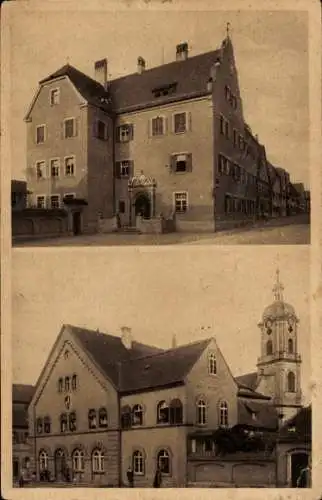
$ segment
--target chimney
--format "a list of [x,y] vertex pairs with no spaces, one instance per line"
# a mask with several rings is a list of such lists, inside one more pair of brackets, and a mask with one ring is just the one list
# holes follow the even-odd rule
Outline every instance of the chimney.
[[179,61],[186,60],[188,57],[188,43],[186,42],[179,44],[176,47],[176,60]]
[[137,60],[137,71],[140,75],[141,74],[145,71],[146,65],[146,63],[143,57],[139,56]]
[[108,64],[107,57],[103,59],[95,62],[94,66],[95,74],[95,80],[99,83],[107,90],[107,85],[108,81],[107,74],[107,68]]
[[128,350],[132,348],[132,343],[133,341],[131,332],[131,328],[125,326],[121,328],[122,336],[121,334],[121,339],[124,346]]

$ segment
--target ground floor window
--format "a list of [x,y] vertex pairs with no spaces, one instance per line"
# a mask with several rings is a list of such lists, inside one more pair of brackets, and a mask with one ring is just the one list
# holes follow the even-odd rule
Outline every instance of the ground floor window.
[[175,211],[178,213],[183,213],[187,212],[188,206],[188,193],[186,192],[176,192],[175,194],[174,192]]
[[73,452],[72,459],[73,471],[76,472],[83,472],[85,468],[85,464],[84,453],[82,450],[77,449]]
[[133,465],[133,470],[134,474],[139,475],[144,475],[145,463],[144,456],[142,451],[137,450],[135,451],[134,451],[132,459]]
[[48,469],[48,455],[46,451],[45,450],[41,450],[39,454],[39,469],[40,471],[44,471],[44,470]]
[[92,472],[95,473],[100,473],[104,472],[104,454],[102,450],[94,450],[92,454]]
[[164,449],[163,449],[158,452],[157,460],[158,466],[159,467],[161,472],[165,474],[170,474],[170,456],[168,451]]

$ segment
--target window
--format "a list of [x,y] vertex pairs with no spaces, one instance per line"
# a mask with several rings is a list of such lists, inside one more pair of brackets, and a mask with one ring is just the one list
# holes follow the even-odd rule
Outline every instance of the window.
[[187,115],[184,111],[183,113],[178,113],[174,115],[174,132],[177,133],[183,133],[187,131]]
[[45,125],[39,125],[41,126],[37,126],[36,131],[36,143],[39,144],[44,143],[45,141]]
[[132,422],[132,414],[130,406],[126,405],[127,406],[122,407],[121,412],[121,425],[123,429],[127,429],[131,428]]
[[293,341],[292,339],[288,339],[288,353],[291,354],[293,353],[294,349],[293,345]]
[[50,161],[50,167],[51,177],[56,178],[58,178],[59,177],[60,165],[59,159],[54,159]]
[[163,449],[164,450],[160,450],[157,456],[157,460],[158,468],[159,466],[161,472],[165,474],[170,474],[170,460],[169,453],[168,451]]
[[204,399],[199,399],[197,403],[197,424],[201,425],[205,425],[206,423],[206,403]]
[[117,142],[127,142],[131,140],[133,140],[133,125],[131,124],[125,124],[118,127],[117,126],[116,134],[116,138]]
[[89,429],[95,429],[97,426],[97,421],[96,410],[94,409],[90,409],[88,413],[88,423]]
[[66,193],[63,198],[64,203],[65,203],[76,198],[76,194],[74,193]]
[[266,355],[272,355],[273,350],[272,341],[270,340],[268,340],[266,344]]
[[67,375],[67,377],[65,377],[65,392],[68,392],[70,389],[70,379]]
[[144,475],[145,466],[145,462],[144,457],[142,452],[138,450],[135,450],[132,457],[132,461],[133,473],[137,475]]
[[67,431],[67,416],[64,412],[60,417],[60,430],[62,433]]
[[51,431],[51,420],[49,416],[45,416],[47,417],[44,417],[44,433],[45,433],[49,434]]
[[70,138],[75,136],[76,134],[76,126],[75,119],[73,118],[69,118],[64,121],[64,137],[66,138]]
[[190,154],[182,153],[184,154],[180,154],[172,155],[171,160],[172,171],[177,172],[184,172],[191,171],[192,169],[192,155]]
[[213,374],[213,375],[217,373],[216,358],[216,357],[214,353],[210,353],[209,355],[208,362],[208,368],[209,374]]
[[163,135],[165,132],[165,121],[163,117],[156,117],[152,119],[152,136],[156,136]]
[[76,418],[76,414],[75,412],[71,412],[69,416],[69,428],[71,432],[72,432],[76,431],[77,427]]
[[51,106],[53,106],[59,104],[60,100],[60,93],[59,89],[52,89],[50,92],[50,102]]
[[75,158],[76,157],[73,156],[65,158],[65,176],[71,176],[75,175]]
[[222,401],[220,404],[219,409],[219,425],[222,426],[228,426],[228,406],[226,401]]
[[81,450],[77,449],[73,452],[72,457],[72,467],[74,472],[83,472],[85,468],[84,452]]
[[168,404],[164,401],[162,401],[158,403],[157,408],[157,423],[169,423],[169,408]]
[[101,140],[107,140],[108,138],[108,128],[106,123],[100,120],[97,120],[97,122],[96,127],[97,125],[96,133],[96,137]]
[[95,473],[100,473],[104,472],[104,455],[103,451],[97,449],[93,451],[92,456],[92,472]]
[[45,196],[41,195],[37,196],[36,200],[36,204],[37,208],[42,209],[46,208],[45,207]]
[[104,428],[106,428],[108,424],[108,419],[107,412],[106,408],[103,408],[103,407],[99,409],[99,427]]
[[179,399],[175,399],[171,401],[170,406],[170,424],[174,425],[183,423],[183,409],[181,401]]
[[138,426],[143,425],[143,410],[142,405],[138,404],[137,404],[133,406],[132,413],[132,425],[134,426]]
[[289,372],[287,378],[287,388],[288,392],[295,392],[295,376],[293,372]]
[[72,389],[74,392],[77,388],[77,375],[75,374],[73,374],[72,379]]
[[116,176],[119,178],[127,178],[130,176],[133,169],[133,161],[127,160],[122,161],[116,162]]
[[40,161],[36,163],[36,176],[38,180],[43,178],[45,177],[46,169],[46,162],[44,161]]
[[45,450],[41,450],[39,454],[39,470],[42,471],[47,470],[48,468],[48,455],[46,451]]
[[188,206],[188,193],[186,192],[176,192],[175,194],[174,192],[175,210],[178,213],[183,213],[187,212]]
[[125,212],[125,201],[120,200],[118,206],[119,204],[119,213],[120,213],[124,214]]
[[37,418],[36,423],[37,434],[41,434],[43,431],[43,419],[41,418]]

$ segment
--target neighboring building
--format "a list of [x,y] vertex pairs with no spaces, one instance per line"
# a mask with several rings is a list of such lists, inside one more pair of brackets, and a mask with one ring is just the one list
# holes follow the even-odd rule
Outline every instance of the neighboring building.
[[272,198],[272,213],[273,217],[279,217],[283,215],[283,199],[282,182],[281,177],[278,171],[271,163],[267,162],[269,172],[269,176],[271,180]]
[[[304,468],[311,465],[312,445],[312,411],[311,406],[301,408],[298,413],[286,422],[279,432],[277,444],[278,468],[278,481],[277,486],[282,487],[296,487],[300,472]],[[308,487],[312,486],[308,483]]]
[[305,211],[306,213],[310,213],[311,207],[311,201],[310,192],[309,190],[305,190],[304,192],[305,206]]
[[305,196],[305,191],[304,184],[302,183],[293,183],[293,186],[297,193],[297,207],[298,213],[304,213],[306,209]]
[[[274,443],[279,421],[297,412],[301,403],[300,374],[300,357],[297,353],[297,319],[294,309],[282,301],[282,286],[278,279],[274,288],[275,302],[265,309],[260,327],[262,352],[258,362],[258,372],[238,377],[233,376],[214,338],[210,338],[165,350],[135,342],[129,328],[123,328],[122,338],[65,324],[52,349],[38,380],[29,409],[30,434],[35,444],[34,464],[38,478],[48,472],[52,478],[64,482],[70,480],[84,484],[118,486],[127,485],[126,473],[129,466],[133,466],[135,486],[151,487],[157,465],[161,466],[163,486],[174,487],[208,484],[245,486],[250,485],[273,486],[276,481],[276,459],[273,448],[266,443]],[[244,472],[252,465],[252,475]],[[242,450],[247,453],[236,456]],[[214,475],[215,470],[223,472]]]
[[107,59],[95,62],[95,80],[69,65],[64,66],[40,82],[39,87],[26,116],[27,130],[27,180],[32,192],[31,203],[38,208],[64,206],[66,201],[73,200],[72,223],[80,231],[98,231],[103,221],[110,221],[117,216],[120,227],[136,226],[137,218],[175,220],[174,227],[178,230],[214,230],[250,221],[257,217],[271,215],[271,189],[266,162],[265,148],[252,133],[245,121],[232,43],[228,35],[218,50],[190,57],[188,43],[179,44],[176,48],[176,60],[148,70],[143,58],[139,56],[137,73],[108,81]]
[[27,200],[28,194],[27,187],[27,183],[26,181],[16,180],[12,180],[11,183],[11,206],[12,210],[24,210],[27,206]]
[[32,465],[34,460],[33,444],[29,435],[28,412],[28,407],[31,401],[34,391],[34,386],[19,384],[14,384],[12,396],[13,402],[12,422],[13,434],[12,433],[13,450],[12,454],[13,458],[13,478],[14,482],[18,481],[22,474],[26,479],[31,476]]

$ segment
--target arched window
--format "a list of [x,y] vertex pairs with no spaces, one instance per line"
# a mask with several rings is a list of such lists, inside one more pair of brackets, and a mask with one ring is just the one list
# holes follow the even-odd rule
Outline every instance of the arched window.
[[39,454],[39,470],[42,471],[47,470],[48,468],[48,455],[46,451],[45,450],[41,450]]
[[90,409],[88,413],[88,423],[89,429],[95,429],[97,426],[97,421],[96,410],[94,409]]
[[121,425],[123,429],[127,429],[131,427],[132,423],[132,414],[131,409],[129,405],[126,405],[122,407],[121,412]]
[[197,403],[197,424],[201,425],[205,425],[206,423],[206,403],[204,399],[199,399]]
[[66,432],[67,430],[67,416],[64,412],[60,417],[60,431],[62,432]]
[[158,403],[157,410],[157,423],[169,423],[169,408],[168,404],[164,401],[162,401]]
[[68,392],[70,389],[70,379],[69,377],[65,377],[65,392]]
[[83,472],[85,468],[84,452],[81,450],[77,449],[73,451],[72,458],[72,464],[73,472]]
[[95,473],[100,473],[104,472],[104,454],[102,450],[96,449],[95,449],[92,454],[92,472]]
[[49,416],[45,416],[44,419],[44,433],[50,433],[51,431],[51,418]]
[[170,406],[170,424],[181,424],[183,421],[183,408],[180,399],[175,399],[171,401]]
[[73,374],[72,379],[72,389],[74,392],[77,388],[77,375],[75,374]]
[[268,355],[272,355],[273,350],[272,341],[270,340],[268,340],[266,344],[266,354]]
[[58,383],[58,392],[62,392],[63,390],[63,378],[59,378]]
[[166,474],[170,474],[170,458],[169,453],[167,450],[163,449],[159,451],[157,457],[157,463],[159,468],[162,473]]
[[295,392],[295,376],[293,372],[289,372],[287,378],[287,388],[288,392]]
[[213,374],[213,375],[217,373],[216,358],[216,357],[214,353],[210,353],[209,355],[208,362],[208,366],[209,374]]
[[69,418],[69,428],[71,432],[72,432],[76,431],[77,427],[76,417],[76,413],[74,411],[70,413]]
[[139,450],[137,450],[133,452],[132,461],[133,473],[137,475],[144,475],[145,467],[145,462],[143,453]]
[[107,412],[106,408],[103,407],[99,409],[99,427],[104,428],[106,428],[108,424]]
[[41,434],[43,431],[43,420],[40,416],[39,418],[37,418],[36,422],[36,426],[37,434]]
[[135,404],[132,410],[132,425],[135,426],[139,426],[143,425],[143,410],[142,405],[138,404]]
[[291,339],[288,339],[288,353],[291,354],[292,354],[294,349],[293,346],[293,339],[289,338]]
[[219,406],[219,425],[222,426],[228,426],[228,406],[226,401],[222,401]]

